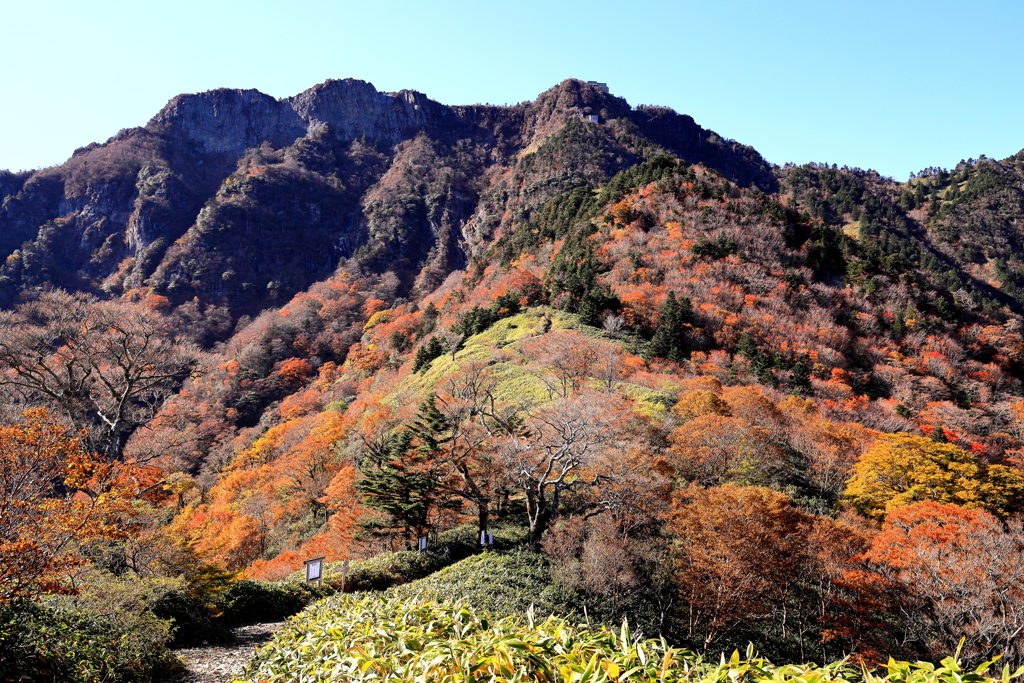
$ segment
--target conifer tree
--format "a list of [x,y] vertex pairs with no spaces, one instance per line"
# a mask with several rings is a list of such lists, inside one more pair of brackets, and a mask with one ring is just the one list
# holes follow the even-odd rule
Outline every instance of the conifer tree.
[[426,367],[435,359],[441,356],[445,353],[444,347],[440,340],[435,336],[417,350],[414,359],[413,372],[418,372]]
[[438,452],[446,442],[451,440],[449,421],[437,407],[435,394],[432,394],[420,404],[417,416],[410,428],[410,432],[419,439],[417,450],[425,454]]
[[792,368],[790,379],[790,384],[793,391],[800,394],[804,394],[811,393],[812,389],[809,370],[803,362],[797,362]]
[[685,325],[691,322],[693,316],[691,303],[689,297],[682,297],[677,299],[674,292],[669,292],[667,300],[662,309],[662,322],[656,330],[645,355],[648,360],[655,358],[664,358],[674,362],[681,362],[689,357],[689,350]]
[[428,528],[429,514],[436,482],[422,472],[409,470],[416,453],[410,453],[410,447],[414,437],[413,433],[406,429],[392,435],[387,440],[384,449],[374,457],[366,457],[359,467],[363,477],[353,485],[362,495],[362,502],[369,508],[385,513],[388,518],[387,522],[377,525],[382,528],[400,530],[407,539],[423,533]]
[[736,354],[744,356],[753,362],[760,354],[751,334],[745,331],[741,335],[737,343],[736,350]]
[[354,486],[363,496],[363,504],[370,508],[386,513],[390,519],[385,528],[400,529],[406,538],[420,536],[430,530],[432,515],[440,510],[461,508],[462,502],[451,496],[445,485],[440,463],[435,460],[436,454],[450,438],[448,421],[436,407],[435,396],[431,396],[421,403],[417,416],[413,423],[388,438],[384,446],[363,460],[361,471],[364,477]]

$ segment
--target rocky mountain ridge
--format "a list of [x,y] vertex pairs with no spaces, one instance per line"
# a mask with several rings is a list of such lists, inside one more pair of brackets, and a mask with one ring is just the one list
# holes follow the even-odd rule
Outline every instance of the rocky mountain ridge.
[[691,118],[663,108],[636,108],[596,86],[570,78],[532,101],[508,107],[442,105],[417,92],[381,93],[364,80],[330,80],[293,97],[277,100],[256,90],[220,90],[174,97],[145,127],[125,130],[105,143],[83,146],[64,164],[27,174],[0,173],[0,255],[7,260],[0,273],[0,304],[11,306],[23,293],[51,286],[117,296],[132,292],[156,293],[177,304],[193,300],[238,314],[255,313],[329,275],[346,258],[379,272],[393,270],[402,290],[437,282],[488,241],[500,225],[526,216],[561,191],[582,184],[599,185],[624,168],[663,151],[716,169],[737,183],[771,189],[775,181],[767,164],[755,151],[699,127]]
[[352,140],[363,136],[395,143],[429,123],[435,122],[452,112],[420,93],[406,89],[398,93],[380,93],[368,82],[352,79],[327,81],[293,97],[278,100],[257,90],[220,89],[197,94],[184,94],[175,97],[148,123],[147,127],[169,126],[176,134],[199,145],[208,153],[230,152],[238,157],[248,148],[267,142],[276,147],[290,146],[296,139],[313,134],[322,126],[331,126],[337,138]]

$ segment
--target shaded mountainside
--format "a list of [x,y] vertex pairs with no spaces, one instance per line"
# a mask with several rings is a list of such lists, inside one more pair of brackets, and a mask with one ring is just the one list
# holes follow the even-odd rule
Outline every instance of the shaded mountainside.
[[738,183],[772,189],[775,182],[768,166],[755,151],[700,128],[690,118],[662,108],[631,109],[626,102],[582,81],[568,80],[530,102],[510,107],[442,105],[417,92],[378,93],[370,83],[350,79],[327,82],[291,98],[276,100],[255,90],[220,90],[176,97],[143,128],[125,130],[107,142],[81,148],[63,165],[36,172],[0,175],[0,255],[7,259],[0,282],[4,304],[9,305],[23,292],[51,285],[116,295],[141,290],[167,296],[175,305],[196,298],[204,305],[226,307],[235,316],[284,303],[291,295],[330,275],[344,258],[378,273],[393,271],[404,293],[419,279],[421,288],[436,285],[500,226],[526,216],[557,193],[580,184],[600,185],[620,170],[662,151],[717,169]]
[[869,288],[874,287],[873,275],[886,270],[897,274],[919,268],[964,309],[993,311],[1005,306],[1017,313],[1024,312],[1020,259],[1024,208],[1024,151],[1001,162],[983,158],[961,162],[955,170],[927,169],[906,183],[898,183],[874,173],[814,164],[802,167],[787,166],[781,170],[782,192],[796,200],[810,215],[858,239],[864,251],[865,263],[849,276]]

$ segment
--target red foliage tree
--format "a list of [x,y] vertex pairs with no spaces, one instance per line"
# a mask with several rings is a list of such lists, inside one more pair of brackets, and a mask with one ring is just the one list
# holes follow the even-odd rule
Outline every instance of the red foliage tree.
[[882,532],[873,541],[866,557],[891,573],[918,602],[913,621],[928,627],[915,634],[925,641],[934,656],[954,650],[962,637],[967,639],[962,656],[973,663],[1001,654],[1014,666],[1024,663],[1024,603],[1024,523],[1018,517],[1005,524],[986,511],[932,502],[923,502],[891,511],[886,517]]

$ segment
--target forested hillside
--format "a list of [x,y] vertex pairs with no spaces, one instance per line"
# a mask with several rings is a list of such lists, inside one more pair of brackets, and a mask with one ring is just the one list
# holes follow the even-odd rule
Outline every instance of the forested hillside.
[[[369,561],[343,590],[375,590],[421,578],[479,551],[480,532],[496,534],[499,550],[526,553],[506,570],[535,604],[563,617],[632,626],[673,646],[711,653],[753,645],[776,662],[818,662],[850,656],[870,667],[895,657],[938,659],[957,650],[972,664],[999,654],[1024,665],[1024,370],[1022,240],[1024,152],[1006,160],[972,159],[951,170],[927,169],[904,184],[869,171],[822,165],[771,167],[755,152],[663,107],[633,107],[594,84],[571,80],[519,105],[449,107],[412,92],[378,93],[369,83],[333,80],[280,102],[252,90],[178,96],[147,125],[78,151],[65,165],[25,174],[0,173],[0,272],[1,457],[0,598],[14,612],[47,593],[34,610],[89,610],[116,593],[158,639],[170,637],[165,618],[210,620],[239,579],[283,580],[311,557]],[[402,554],[423,537],[431,550],[414,560]]]

